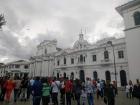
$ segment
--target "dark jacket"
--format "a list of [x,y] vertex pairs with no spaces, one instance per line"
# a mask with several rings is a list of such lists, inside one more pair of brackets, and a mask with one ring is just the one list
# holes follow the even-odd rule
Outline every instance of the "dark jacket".
[[42,96],[42,83],[39,81],[35,80],[35,81],[32,87],[33,95],[34,96]]
[[140,85],[134,85],[133,91],[132,95],[133,93],[133,96],[140,99]]
[[104,95],[108,98],[110,99],[115,97],[115,94],[114,89],[112,85],[108,85],[110,86],[106,86],[104,90]]

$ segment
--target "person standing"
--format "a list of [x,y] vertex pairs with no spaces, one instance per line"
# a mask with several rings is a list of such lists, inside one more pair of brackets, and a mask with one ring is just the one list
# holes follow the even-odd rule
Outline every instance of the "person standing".
[[21,83],[21,81],[18,76],[16,78],[15,76],[14,85],[15,83],[14,92],[14,102],[16,102],[19,94]]
[[56,80],[56,77],[54,77],[54,79],[51,85],[52,91],[52,102],[55,104],[53,105],[58,105],[58,94],[60,86],[60,81]]
[[0,101],[4,102],[2,101],[4,101],[4,97],[6,92],[6,89],[7,77],[3,77],[1,83],[1,88]]
[[51,88],[46,77],[45,79],[44,77],[43,81],[42,94],[42,105],[48,105],[50,101],[50,92]]
[[86,81],[85,86],[87,94],[88,104],[90,105],[94,105],[94,99],[93,95],[94,89],[95,88],[90,79],[88,78],[86,78]]
[[63,78],[62,77],[60,85],[60,89],[61,97],[60,95],[61,101],[60,99],[61,104],[60,102],[61,105],[65,105],[65,82]]
[[86,105],[87,94],[85,90],[85,87],[84,89],[83,87],[81,96],[82,100],[82,105]]
[[14,88],[14,82],[12,78],[12,76],[8,81],[7,79],[6,86],[6,94],[5,95],[6,99],[4,99],[8,102],[10,102],[11,96],[11,94]]
[[71,96],[72,88],[72,84],[70,80],[68,80],[68,77],[65,84],[65,89],[66,97],[66,101],[67,105],[71,105]]
[[131,80],[129,80],[129,84],[130,88],[129,91],[129,95],[130,99],[133,98],[132,91],[133,93],[133,84]]
[[27,92],[28,82],[28,78],[26,77],[24,77],[21,82],[21,101],[26,101],[27,99]]
[[106,83],[106,84],[104,92],[104,100],[105,98],[108,104],[106,105],[115,105],[115,97],[114,90],[115,92],[113,85],[111,84],[110,83],[109,79]]
[[41,98],[42,94],[42,84],[39,77],[36,77],[36,78],[32,87],[33,103],[33,105],[40,105]]
[[134,85],[133,92],[133,97],[136,97],[138,99],[139,103],[139,105],[140,105],[140,84],[139,80],[136,80],[137,83]]
[[82,86],[80,80],[76,79],[75,81],[74,90],[75,94],[75,98],[77,102],[77,105],[80,105],[80,98]]
[[97,98],[98,100],[100,95],[101,97],[101,85],[99,79],[97,82]]
[[128,83],[126,86],[125,93],[126,91],[126,97],[129,98],[129,93],[130,87]]

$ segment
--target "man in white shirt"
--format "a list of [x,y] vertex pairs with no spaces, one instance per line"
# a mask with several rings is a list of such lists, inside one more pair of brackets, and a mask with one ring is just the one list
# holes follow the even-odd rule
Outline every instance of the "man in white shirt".
[[58,105],[58,99],[57,99],[60,85],[60,81],[56,80],[56,77],[54,77],[54,79],[51,85],[52,89],[52,103],[53,101],[54,105]]

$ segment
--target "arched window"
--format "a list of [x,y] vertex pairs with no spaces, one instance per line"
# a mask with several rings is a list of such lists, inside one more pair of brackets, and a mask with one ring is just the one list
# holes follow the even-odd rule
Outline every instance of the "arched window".
[[84,58],[83,59],[83,55],[80,55],[80,62],[83,62]]
[[109,59],[109,55],[107,50],[105,51],[104,52],[104,59]]
[[94,71],[93,74],[93,79],[97,81],[98,77],[98,75],[96,71]]
[[66,58],[64,56],[64,64],[66,64]]
[[57,78],[59,78],[59,73],[57,73]]
[[66,73],[64,71],[63,77],[66,78]]
[[136,12],[133,14],[134,18],[135,25],[140,25],[140,12],[136,11],[138,12]]
[[107,80],[111,81],[111,78],[110,71],[106,71],[105,74],[106,78],[106,82]]
[[80,75],[80,79],[81,81],[85,81],[85,75],[84,70],[80,70],[79,73],[80,73],[79,77]]

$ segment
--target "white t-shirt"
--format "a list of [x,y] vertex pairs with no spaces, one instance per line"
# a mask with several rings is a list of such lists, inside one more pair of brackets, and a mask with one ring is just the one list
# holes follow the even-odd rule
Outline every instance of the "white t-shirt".
[[97,83],[97,88],[100,92],[101,90],[101,88],[100,83]]
[[128,94],[130,87],[128,84],[126,87],[126,91]]
[[52,93],[58,93],[59,91],[60,83],[61,82],[56,80],[54,83],[53,81],[51,85],[52,89]]

